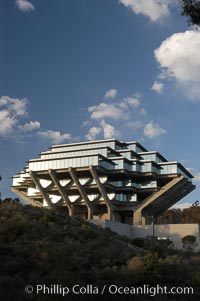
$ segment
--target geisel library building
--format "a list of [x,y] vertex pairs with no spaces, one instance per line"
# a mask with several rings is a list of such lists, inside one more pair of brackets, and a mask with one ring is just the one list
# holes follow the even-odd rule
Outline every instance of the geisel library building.
[[[180,200],[196,187],[192,184],[192,176],[189,171],[185,169],[183,165],[177,162],[170,162],[158,152],[154,151],[149,151],[137,142],[122,142],[115,139],[102,140],[69,144],[57,145],[52,146],[49,150],[41,153],[39,158],[29,160],[26,168],[13,178],[12,190],[20,197],[31,205],[41,207],[58,207],[71,216],[79,216],[115,230],[119,233],[134,237],[139,230],[144,231],[140,235],[151,227],[152,223],[156,223],[157,216]],[[136,234],[125,233],[130,230]]]

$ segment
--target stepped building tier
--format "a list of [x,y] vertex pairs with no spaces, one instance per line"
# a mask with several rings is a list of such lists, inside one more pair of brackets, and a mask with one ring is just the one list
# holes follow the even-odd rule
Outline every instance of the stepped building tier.
[[57,145],[52,146],[48,151],[41,153],[39,158],[29,160],[26,168],[13,178],[12,190],[25,201],[34,206],[51,208],[56,207],[66,211],[71,216],[80,216],[88,220],[95,219],[107,219],[129,224],[150,224],[159,215],[193,190],[195,187],[192,183],[193,176],[179,162],[168,162],[159,152],[153,151],[147,151],[142,145],[137,142],[124,142],[113,139],[102,140],[69,144]]

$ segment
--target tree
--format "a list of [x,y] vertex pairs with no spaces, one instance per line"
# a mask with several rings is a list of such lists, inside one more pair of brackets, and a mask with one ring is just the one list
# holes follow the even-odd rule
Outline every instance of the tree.
[[156,253],[159,257],[160,258],[164,258],[172,252],[174,248],[173,242],[169,239],[159,239],[156,237],[151,237],[147,239],[146,244],[146,248],[149,252]]
[[200,26],[200,1],[198,0],[180,0],[182,8],[182,15],[184,15],[188,17],[188,19],[189,23],[195,25]]
[[185,250],[187,255],[190,256],[194,250],[194,248],[196,245],[196,237],[192,235],[186,235],[188,236],[184,236],[182,239],[183,247]]

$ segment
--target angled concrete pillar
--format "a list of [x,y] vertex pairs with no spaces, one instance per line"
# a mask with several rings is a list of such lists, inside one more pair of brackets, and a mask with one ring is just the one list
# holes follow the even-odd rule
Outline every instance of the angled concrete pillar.
[[145,215],[144,211],[147,206],[151,205],[155,202],[156,202],[160,201],[160,206],[162,209],[163,201],[162,203],[161,200],[166,199],[170,199],[180,186],[184,184],[186,180],[183,175],[173,179],[165,185],[159,189],[159,190],[143,200],[143,201],[136,206],[134,210],[133,224],[140,224],[144,225],[146,224],[148,219]]
[[107,211],[108,215],[108,218],[111,220],[113,220],[113,206],[109,198],[108,197],[103,185],[102,184],[98,176],[94,167],[92,166],[90,166],[90,171],[92,175],[92,176],[96,183],[98,187],[99,191],[103,198],[106,203],[107,210],[108,212]]
[[69,211],[69,215],[72,216],[73,216],[74,211],[73,209],[73,205],[71,203],[69,198],[67,194],[61,185],[57,177],[57,175],[55,171],[51,169],[49,170],[49,174],[52,180],[59,192],[64,201],[67,206]]
[[87,207],[88,213],[88,220],[94,219],[93,218],[93,209],[92,205],[89,200],[85,191],[83,187],[80,183],[77,176],[75,171],[74,169],[70,167],[69,169],[69,173],[72,179],[76,185],[77,188],[79,192]]
[[41,194],[47,203],[50,208],[53,208],[54,206],[46,191],[42,186],[40,183],[36,173],[37,172],[31,171],[29,173],[35,185],[39,190]]
[[27,196],[24,192],[20,191],[16,188],[15,187],[11,187],[11,190],[15,193],[20,197],[30,204],[35,207],[43,207],[43,203],[42,205],[40,202],[33,199]]

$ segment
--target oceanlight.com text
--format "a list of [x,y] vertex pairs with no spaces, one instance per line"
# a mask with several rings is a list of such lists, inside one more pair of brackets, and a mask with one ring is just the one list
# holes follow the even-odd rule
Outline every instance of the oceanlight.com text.
[[43,284],[39,284],[35,286],[29,285],[25,286],[25,291],[27,294],[46,295],[59,295],[64,297],[69,294],[80,295],[102,295],[106,294],[113,295],[148,295],[153,297],[157,295],[193,295],[195,290],[191,287],[180,287],[174,286],[172,287],[162,286],[158,284],[155,286],[151,286],[147,284],[140,286],[133,286],[129,287],[116,285],[114,284],[104,285],[100,287],[90,284],[83,286],[76,284],[71,287],[65,286],[58,284],[47,285]]

